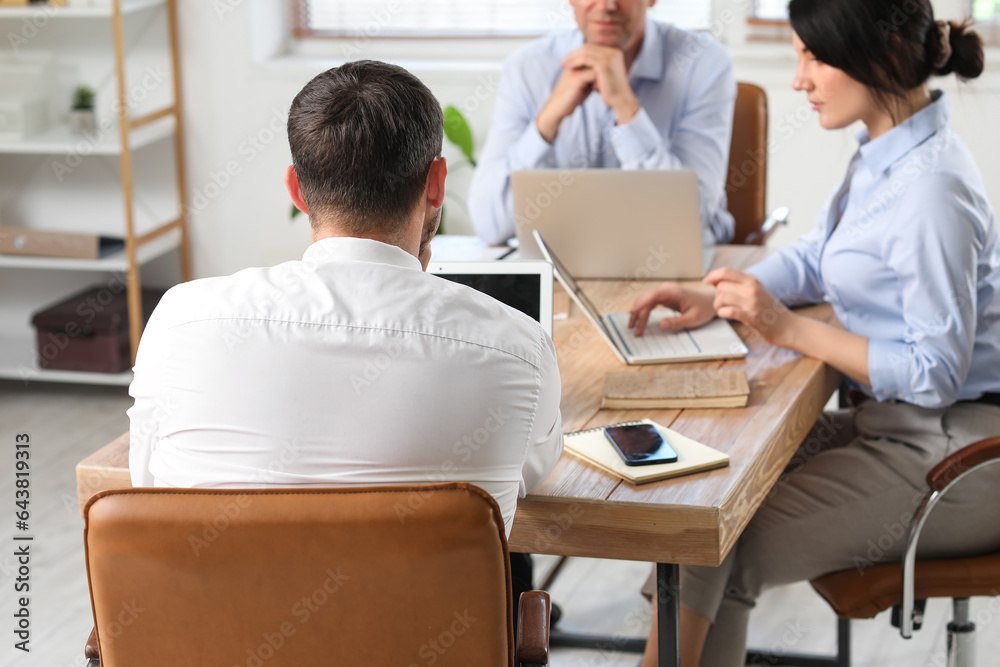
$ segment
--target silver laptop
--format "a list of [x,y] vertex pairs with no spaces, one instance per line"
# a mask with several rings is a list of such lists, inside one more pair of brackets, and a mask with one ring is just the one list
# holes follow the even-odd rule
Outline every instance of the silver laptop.
[[532,235],[537,229],[559,252],[569,271],[580,279],[701,279],[711,264],[711,257],[706,257],[702,243],[697,175],[693,170],[645,171],[610,169],[562,170],[560,169],[514,171],[511,176],[519,257],[538,260],[542,255]]
[[676,311],[664,308],[654,310],[650,315],[646,331],[642,337],[636,337],[628,327],[630,316],[629,311],[602,314],[582,290],[571,273],[550,248],[536,230],[532,236],[543,254],[552,264],[556,277],[622,362],[631,365],[655,364],[742,358],[748,354],[748,349],[727,320],[717,318],[697,329],[677,332],[663,332],[658,325],[661,319],[677,315]]
[[551,263],[543,261],[430,261],[427,272],[480,291],[515,309],[519,310],[540,323],[551,338],[553,330],[553,273]]

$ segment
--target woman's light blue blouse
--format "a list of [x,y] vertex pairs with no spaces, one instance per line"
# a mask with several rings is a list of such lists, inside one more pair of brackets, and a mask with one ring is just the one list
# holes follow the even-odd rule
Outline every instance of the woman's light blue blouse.
[[873,141],[865,130],[857,136],[860,146],[850,164],[846,179],[818,219],[818,226],[804,238],[749,269],[768,289],[789,306],[829,300],[845,329],[870,339],[868,359],[871,388],[861,388],[879,400],[895,399],[926,407],[941,407],[1000,391],[1000,253],[995,213],[987,200],[981,176],[969,152],[950,124],[951,106],[943,92],[935,91],[930,105]]

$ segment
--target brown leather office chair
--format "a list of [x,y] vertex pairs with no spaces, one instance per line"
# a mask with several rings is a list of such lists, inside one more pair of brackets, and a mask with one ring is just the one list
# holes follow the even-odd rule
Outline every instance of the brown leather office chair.
[[[916,549],[921,532],[929,515],[939,500],[966,477],[985,467],[1000,463],[1000,436],[969,445],[949,456],[931,470],[927,477],[928,490],[911,524],[903,562],[875,565],[861,571],[857,568],[830,574],[811,582],[814,588],[830,605],[840,620],[839,656],[828,659],[790,655],[768,662],[778,665],[827,665],[831,667],[850,667],[849,619],[868,619],[889,608],[894,608],[893,621],[904,638],[911,638],[914,629],[918,629],[922,621],[923,603],[929,598],[945,597],[953,599],[953,619],[948,625],[948,667],[975,667],[974,624],[969,617],[969,598],[975,596],[995,596],[1000,594],[1000,552],[972,557],[922,561],[916,561]],[[751,652],[747,658],[766,658],[761,654]]]
[[87,651],[104,667],[176,667],[180,665],[236,665],[278,667],[333,665],[466,667],[470,666],[547,665],[549,600],[545,592],[535,591],[522,595],[518,651],[515,657],[509,560],[502,516],[494,499],[473,484],[455,483],[434,485],[324,489],[210,490],[140,489],[102,492],[84,507],[86,558],[95,626]]
[[740,81],[736,100],[726,189],[728,208],[735,220],[734,244],[763,245],[773,233],[779,224],[787,224],[788,209],[783,207],[775,210],[769,217],[766,210],[766,195],[768,144],[768,112],[766,92],[758,86]]

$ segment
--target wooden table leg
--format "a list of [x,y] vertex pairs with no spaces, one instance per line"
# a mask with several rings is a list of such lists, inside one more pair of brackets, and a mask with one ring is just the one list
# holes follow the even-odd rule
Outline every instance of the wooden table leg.
[[680,667],[680,660],[679,616],[680,612],[679,587],[679,566],[675,564],[668,564],[658,563],[656,567],[657,571],[657,591],[656,600],[658,616],[658,627],[659,667]]

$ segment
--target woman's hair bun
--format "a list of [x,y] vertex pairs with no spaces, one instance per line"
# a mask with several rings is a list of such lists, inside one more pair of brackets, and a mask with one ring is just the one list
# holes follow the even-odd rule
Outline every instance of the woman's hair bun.
[[[969,22],[959,23],[949,21],[950,31],[949,39],[951,50],[951,55],[945,63],[934,71],[935,75],[942,76],[954,73],[962,80],[974,79],[980,76],[984,69],[984,56],[983,43],[979,34],[972,30]],[[931,29],[939,33],[933,37],[931,41],[937,48],[929,48],[930,54],[939,54],[944,45],[940,43],[940,37],[942,30]]]

